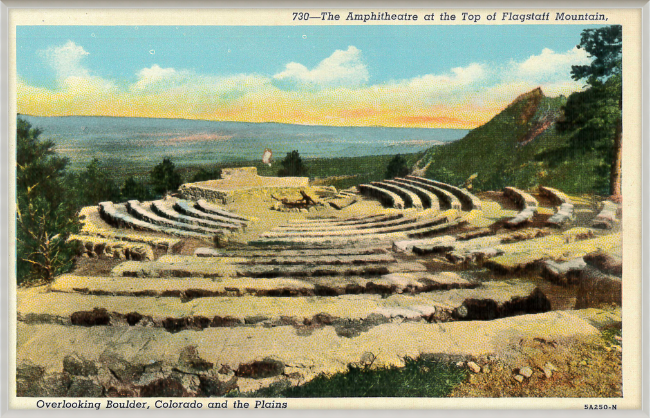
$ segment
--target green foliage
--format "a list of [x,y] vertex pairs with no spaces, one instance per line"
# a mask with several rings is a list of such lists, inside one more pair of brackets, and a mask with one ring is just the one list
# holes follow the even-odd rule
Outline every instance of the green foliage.
[[134,176],[131,176],[125,180],[120,190],[120,196],[121,200],[125,201],[134,199],[142,201],[149,200],[153,198],[152,192],[148,186],[142,182],[137,181]]
[[585,50],[593,60],[589,65],[584,65],[572,66],[572,79],[577,80],[586,79],[588,84],[593,86],[598,81],[602,82],[612,76],[621,75],[622,65],[622,25],[613,25],[595,29],[586,29],[582,31],[580,44],[577,47]]
[[171,159],[166,157],[160,164],[156,165],[150,174],[151,181],[154,192],[158,195],[163,195],[170,191],[175,191],[182,183],[182,179],[180,173],[175,166]]
[[392,158],[388,165],[384,178],[389,179],[397,177],[403,177],[411,173],[406,160],[402,155],[398,154]]
[[117,201],[120,197],[120,191],[113,178],[108,173],[108,168],[102,167],[98,159],[94,158],[87,166],[84,171],[76,175],[75,184],[77,200],[80,207],[94,205],[102,201]]
[[191,182],[198,182],[212,180],[220,178],[220,169],[208,170],[204,168],[200,168],[199,171],[194,174],[191,179]]
[[461,176],[443,166],[433,167],[428,171],[431,178],[435,178],[436,180],[456,186],[461,186],[465,180]]
[[622,57],[622,27],[617,25],[594,29],[587,29],[582,32],[581,43],[578,47],[584,48],[593,58],[591,65],[572,66],[572,79],[577,80],[585,79],[589,87],[586,91],[572,93],[563,109],[563,118],[557,123],[557,131],[571,134],[570,146],[581,151],[597,151],[602,158],[611,164],[608,170],[603,164],[599,164],[599,172],[610,178],[610,194],[615,195],[620,194],[621,136],[622,128],[622,76],[621,71]]
[[278,176],[303,176],[307,174],[307,169],[303,163],[298,151],[295,150],[288,153],[282,162],[282,168],[278,172]]
[[33,129],[28,122],[18,118],[17,125],[16,177],[16,223],[17,277],[18,283],[41,281],[51,281],[55,275],[68,271],[72,267],[75,250],[74,245],[66,242],[69,235],[79,230],[79,222],[72,187],[66,183],[66,168],[69,161],[56,155],[53,142],[40,140],[41,130]]
[[350,367],[347,372],[330,375],[321,375],[302,386],[290,387],[279,385],[249,394],[233,393],[228,396],[273,397],[302,398],[319,397],[444,397],[449,395],[455,386],[462,382],[467,376],[467,371],[454,364],[432,360],[406,358],[404,367],[383,367],[379,368],[361,367]]
[[604,341],[610,344],[617,345],[622,345],[621,342],[616,339],[616,337],[621,338],[622,336],[622,330],[620,327],[613,326],[605,328],[601,331],[601,335]]

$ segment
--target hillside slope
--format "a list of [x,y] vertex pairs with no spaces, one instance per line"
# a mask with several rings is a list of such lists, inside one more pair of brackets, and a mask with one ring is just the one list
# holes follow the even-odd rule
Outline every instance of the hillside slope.
[[542,90],[538,88],[520,96],[504,110],[485,124],[473,130],[460,140],[428,149],[416,168],[428,166],[424,174],[428,177],[477,190],[497,190],[509,185],[527,189],[542,185],[554,187],[573,193],[606,193],[608,166],[600,155],[593,152],[580,152],[569,146],[570,135],[556,133],[555,122],[561,115],[561,108],[567,100],[563,97],[551,98],[544,96]]

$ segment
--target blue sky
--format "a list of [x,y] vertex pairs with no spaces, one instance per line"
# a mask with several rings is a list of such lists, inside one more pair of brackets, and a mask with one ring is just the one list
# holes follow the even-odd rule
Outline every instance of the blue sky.
[[[79,93],[64,82],[67,77],[92,79],[95,86],[104,85],[104,95],[125,93],[145,76],[155,77],[161,92],[203,76],[213,82],[241,76],[243,85],[264,86],[277,89],[276,96],[284,95],[281,101],[288,106],[286,93],[304,90],[305,95],[314,94],[316,84],[322,97],[324,85],[331,90],[399,86],[415,82],[424,93],[414,105],[421,112],[434,110],[452,90],[474,97],[479,104],[492,100],[480,91],[508,84],[521,86],[503,96],[501,104],[491,103],[487,107],[496,109],[524,89],[546,83],[550,94],[567,93],[579,87],[570,80],[570,62],[585,63],[585,56],[575,49],[585,25],[554,25],[446,26],[424,25],[382,26],[269,26],[265,27],[217,26],[17,26],[17,71],[26,101],[68,88],[68,94]],[[224,99],[212,106],[229,106],[223,101],[241,101],[233,105],[239,109],[248,102],[241,100],[249,91],[225,92],[219,87],[214,93]],[[504,71],[516,70],[518,64],[529,69],[510,80],[503,77]],[[196,117],[209,117],[207,98],[203,97],[196,103],[205,109]],[[215,110],[214,118],[219,119],[230,114],[228,109]],[[61,103],[62,114],[74,113],[75,109]],[[373,103],[361,103],[358,109],[370,112]],[[456,91],[461,78],[467,81],[467,89]],[[556,62],[555,68],[547,68],[534,63]],[[350,102],[343,99],[341,106],[349,109]],[[382,107],[382,103],[374,103],[375,112]],[[533,75],[535,65],[543,69]],[[426,83],[433,83],[436,87],[427,89]],[[48,96],[50,102],[62,99]],[[439,91],[449,84],[447,93]],[[35,108],[22,101],[26,109]],[[95,111],[112,112],[103,107]],[[477,77],[459,77],[471,73]],[[318,113],[317,107],[306,113]],[[303,124],[314,118],[307,117]]]

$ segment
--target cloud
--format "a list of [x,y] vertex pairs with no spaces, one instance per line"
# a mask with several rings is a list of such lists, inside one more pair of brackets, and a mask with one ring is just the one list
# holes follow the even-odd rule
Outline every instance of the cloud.
[[115,89],[115,85],[113,82],[94,75],[83,65],[83,59],[90,54],[81,46],[69,40],[63,45],[49,48],[39,51],[39,54],[54,71],[56,79],[60,88],[74,91],[85,95],[102,91],[111,91]]
[[299,63],[293,62],[286,64],[285,70],[273,76],[273,79],[279,82],[277,85],[307,87],[315,88],[322,87],[336,87],[345,86],[350,87],[362,85],[369,80],[369,74],[366,66],[362,60],[360,50],[353,46],[349,46],[347,50],[337,50],[331,55],[320,62],[316,67],[311,70]]
[[522,62],[515,62],[511,63],[511,75],[517,78],[540,82],[566,80],[569,76],[572,65],[582,65],[589,64],[591,60],[586,50],[575,47],[564,53],[557,53],[545,47],[539,55],[534,55]]
[[176,77],[178,74],[176,70],[172,68],[161,68],[159,65],[155,64],[148,68],[142,68],[137,74],[137,82],[130,87],[134,90],[141,91],[153,86],[158,85],[167,81],[168,82]]
[[84,66],[84,59],[90,54],[81,46],[69,41],[63,45],[46,49],[40,53],[54,70],[58,83],[58,88],[33,87],[19,77],[17,88],[18,109],[21,113],[39,115],[94,115],[174,118],[334,125],[473,128],[487,121],[521,94],[540,86],[547,96],[567,95],[582,88],[581,83],[570,80],[571,65],[588,63],[589,59],[583,50],[573,49],[560,54],[547,48],[526,59],[502,64],[476,62],[444,71],[369,85],[369,74],[360,50],[353,46],[334,52],[311,69],[294,62],[286,64],[284,70],[274,75],[240,73],[227,75],[201,74],[189,69],[166,67],[156,64],[137,70],[131,83],[125,80],[117,82],[99,77]]
[[83,58],[89,54],[82,46],[78,46],[74,42],[69,40],[66,44],[56,47],[50,47],[39,52],[45,60],[55,71],[57,78],[61,80],[71,76],[80,77],[85,77],[89,75],[88,70],[81,65]]
[[472,63],[465,67],[457,67],[452,69],[451,73],[438,75],[433,74],[429,74],[413,78],[406,82],[406,87],[412,89],[416,92],[432,93],[441,92],[449,92],[452,90],[464,89],[481,80],[486,74],[486,69],[485,65],[477,63]]

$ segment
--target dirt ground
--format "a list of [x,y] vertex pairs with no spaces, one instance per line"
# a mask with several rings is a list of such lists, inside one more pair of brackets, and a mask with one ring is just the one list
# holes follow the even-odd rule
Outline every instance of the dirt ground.
[[[507,351],[496,356],[475,361],[482,368],[479,373],[472,373],[467,380],[455,388],[451,395],[453,397],[589,397],[622,397],[622,351],[621,342],[614,338],[603,338],[579,339],[551,341],[540,339],[522,339],[509,345]],[[529,367],[533,374],[528,378],[521,376],[521,368]],[[605,332],[613,335],[620,334],[620,330],[611,329]],[[516,380],[517,375],[521,381]]]

